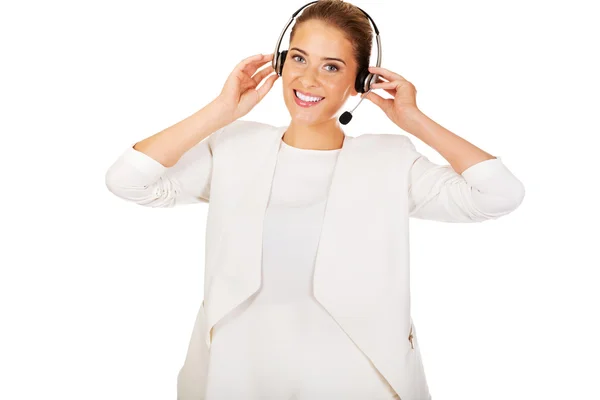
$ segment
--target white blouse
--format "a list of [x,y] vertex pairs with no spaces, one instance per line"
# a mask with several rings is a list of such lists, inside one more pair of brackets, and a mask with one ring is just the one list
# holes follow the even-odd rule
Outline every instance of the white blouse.
[[292,147],[281,140],[269,203],[265,214],[263,238],[262,285],[258,292],[231,312],[214,327],[208,372],[206,400],[245,399],[251,400],[268,399],[278,400],[299,399],[311,400],[330,399],[397,399],[395,392],[327,312],[313,297],[312,287],[313,269],[328,192],[334,167],[340,150],[314,150]]

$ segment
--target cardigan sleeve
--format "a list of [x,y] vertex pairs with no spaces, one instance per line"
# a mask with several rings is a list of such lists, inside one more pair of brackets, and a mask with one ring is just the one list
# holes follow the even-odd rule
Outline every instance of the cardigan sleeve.
[[498,218],[513,211],[522,203],[525,193],[524,185],[505,165],[499,157],[482,161],[471,166],[459,174],[449,165],[439,165],[430,161],[427,157],[417,152],[410,139],[406,138],[408,142],[408,150],[412,153],[414,161],[410,166],[408,195],[409,205],[409,215],[415,218],[448,222],[478,222]]
[[209,202],[213,160],[213,150],[216,138],[227,128],[227,126],[214,132],[190,149],[171,167],[166,167],[146,154],[135,149],[131,146],[127,148],[109,168],[105,176],[105,183],[110,192],[121,198],[143,206],[154,207],[173,207],[177,205]]

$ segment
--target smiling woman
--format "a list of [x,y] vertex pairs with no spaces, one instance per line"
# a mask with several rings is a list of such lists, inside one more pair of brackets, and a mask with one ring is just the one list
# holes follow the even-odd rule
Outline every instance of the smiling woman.
[[[284,101],[293,119],[284,137],[286,143],[302,148],[312,148],[316,145],[323,149],[339,148],[344,135],[336,117],[348,98],[364,92],[362,71],[368,72],[374,34],[367,14],[356,6],[342,1],[329,0],[317,2],[303,11],[291,29],[289,50],[282,52],[281,71]],[[349,119],[344,118],[342,123],[347,123]],[[328,132],[327,136],[318,132]],[[318,140],[324,144],[318,145]]]
[[[368,68],[374,29],[378,39],[377,25],[359,8],[339,0],[321,0],[303,6],[292,18],[306,7],[293,29],[288,51],[245,58],[233,69],[219,96],[211,104],[186,119],[128,148],[106,173],[107,186],[114,194],[148,207],[171,207],[180,204],[210,202],[207,220],[204,297],[196,318],[185,361],[178,376],[178,400],[264,399],[431,400],[410,305],[409,217],[448,222],[478,222],[497,218],[515,210],[523,199],[524,187],[501,161],[417,113],[414,87],[400,75],[385,68]],[[392,120],[430,143],[454,165],[437,165],[418,152],[408,136],[392,134],[364,134],[357,137],[346,136],[335,116],[348,98],[374,86],[393,95],[394,99],[379,100],[372,90],[367,98],[380,106]],[[291,123],[282,127],[240,119],[266,96],[279,76]],[[380,72],[389,82],[373,83]]]
[[344,142],[348,144],[336,116],[348,98],[360,92],[356,84],[358,71],[368,69],[374,31],[366,14],[352,4],[334,0],[322,0],[306,8],[293,27],[288,50],[276,69],[282,78],[283,97],[291,117],[291,123],[282,134],[268,205],[264,218],[261,286],[259,291],[224,316],[211,329],[210,365],[206,390],[206,399],[259,398],[313,400],[329,398],[390,400],[400,397],[339,323],[314,297],[312,285],[313,261],[316,253],[332,175]]

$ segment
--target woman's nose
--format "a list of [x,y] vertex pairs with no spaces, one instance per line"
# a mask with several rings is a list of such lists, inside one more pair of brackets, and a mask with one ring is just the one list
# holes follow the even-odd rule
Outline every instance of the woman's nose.
[[306,87],[313,87],[318,86],[318,79],[315,72],[313,72],[310,68],[305,70],[302,74],[300,78],[301,83]]

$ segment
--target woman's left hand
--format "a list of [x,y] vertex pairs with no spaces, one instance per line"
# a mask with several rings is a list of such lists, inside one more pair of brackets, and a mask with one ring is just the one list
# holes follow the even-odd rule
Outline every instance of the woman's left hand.
[[[416,113],[421,113],[416,104],[416,89],[414,85],[398,74],[381,67],[369,67],[369,72],[379,75],[378,82],[371,85],[371,89],[382,89],[395,97],[392,99],[388,98],[384,98],[376,94],[372,90],[364,96],[381,108],[390,119],[403,130],[407,131],[410,118]],[[385,78],[387,81],[380,79]]]

